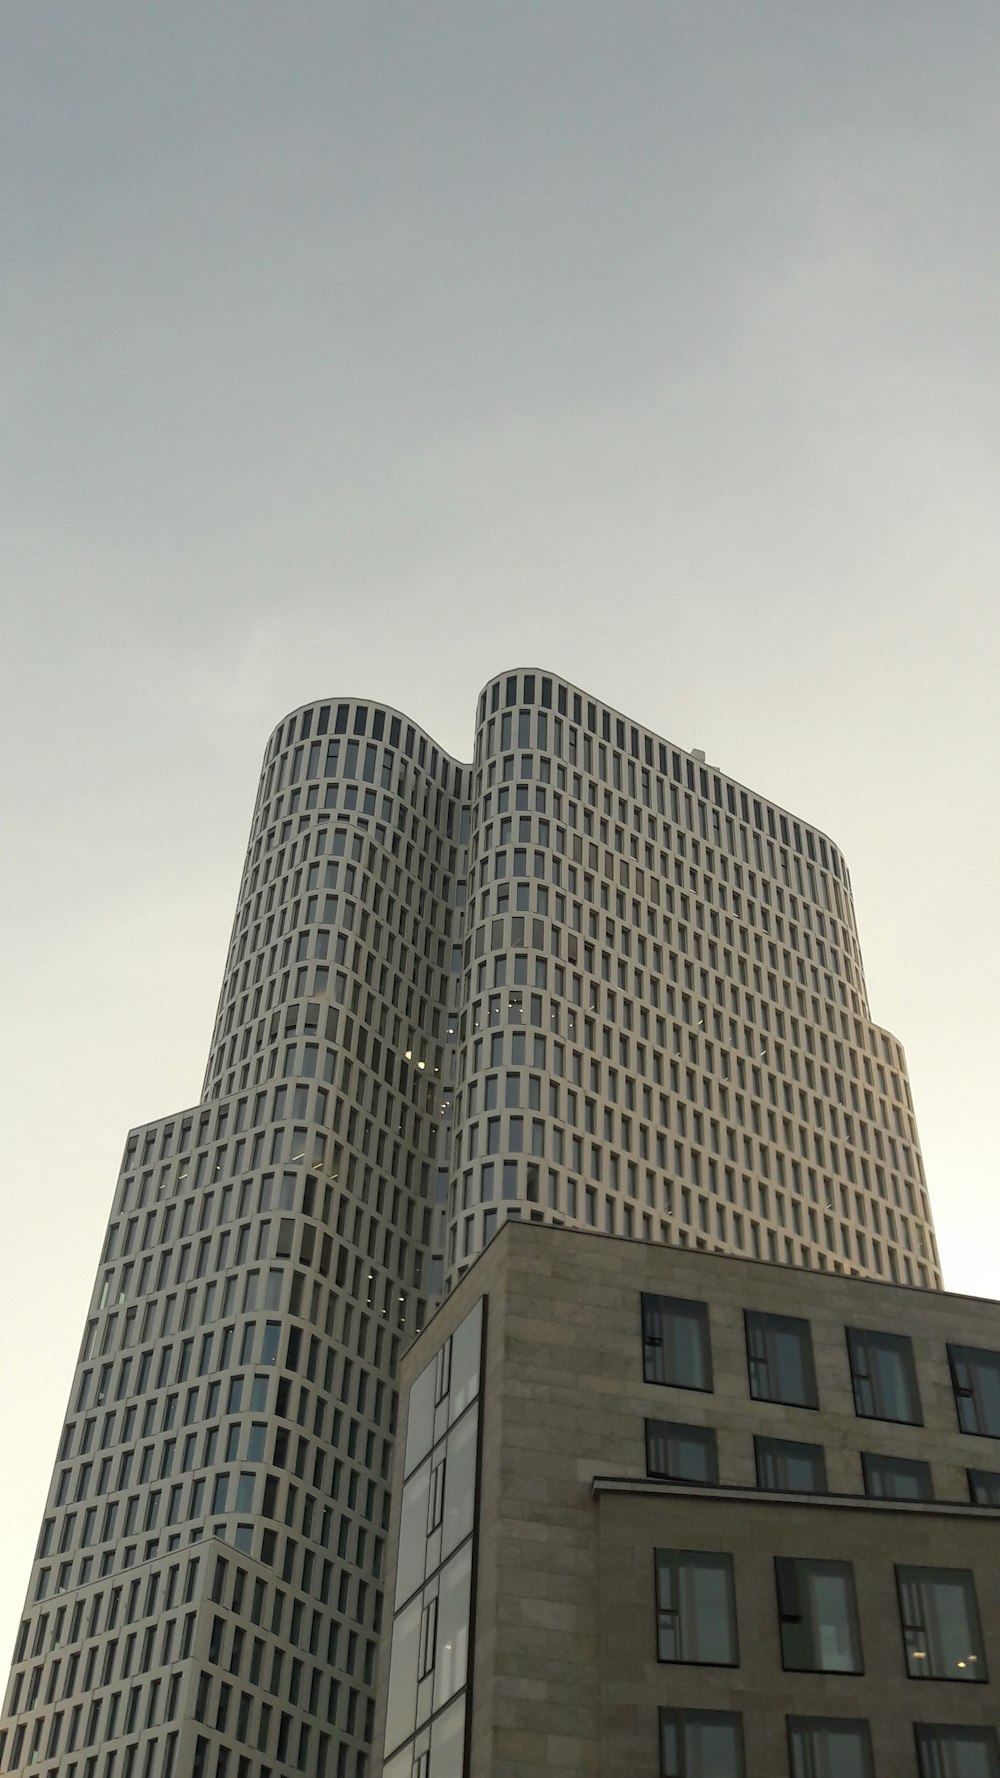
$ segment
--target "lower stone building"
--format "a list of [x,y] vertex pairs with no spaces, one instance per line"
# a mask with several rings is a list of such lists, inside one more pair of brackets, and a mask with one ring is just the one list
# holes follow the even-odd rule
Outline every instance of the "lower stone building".
[[986,1301],[509,1221],[416,1341],[403,1363],[401,1416],[375,1746],[382,1778],[892,1778],[1000,1778],[1000,1305]]

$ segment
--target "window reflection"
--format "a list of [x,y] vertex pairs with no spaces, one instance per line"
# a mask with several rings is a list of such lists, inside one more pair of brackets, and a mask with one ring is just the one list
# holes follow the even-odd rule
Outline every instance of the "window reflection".
[[485,1305],[480,1299],[415,1380],[409,1395],[395,1600],[397,1607],[391,1644],[385,1737],[385,1778],[461,1778],[464,1753],[470,1643],[471,1597],[479,1426],[479,1393]]
[[777,1558],[775,1563],[783,1666],[788,1671],[861,1673],[862,1655],[851,1563],[819,1560]]
[[985,1683],[988,1678],[972,1574],[967,1570],[930,1568],[902,1567],[896,1568],[908,1672],[916,1679],[944,1679]]
[[923,1423],[911,1342],[905,1335],[848,1328],[847,1337],[856,1410],[859,1416],[913,1424]]

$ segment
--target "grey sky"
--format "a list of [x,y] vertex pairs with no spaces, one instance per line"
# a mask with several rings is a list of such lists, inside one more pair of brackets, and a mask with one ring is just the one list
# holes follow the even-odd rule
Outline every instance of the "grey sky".
[[264,739],[283,711],[317,694],[373,694],[409,711],[459,757],[468,757],[476,690],[503,665],[550,665],[827,829],[852,866],[873,1013],[906,1043],[948,1285],[1000,1295],[1000,1199],[995,1139],[1000,985],[996,943],[998,582],[1000,17],[994,1],[800,0],[475,0],[470,4],[7,0],[0,12],[0,446],[3,780],[0,1174],[5,1355],[0,1661],[11,1643],[126,1127],[197,1098]]

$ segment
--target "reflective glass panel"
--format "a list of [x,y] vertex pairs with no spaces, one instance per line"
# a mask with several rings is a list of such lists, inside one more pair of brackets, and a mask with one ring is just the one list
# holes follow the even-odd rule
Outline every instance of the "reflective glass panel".
[[987,1682],[988,1676],[972,1573],[965,1570],[933,1568],[897,1567],[896,1571],[908,1671],[916,1679],[947,1679],[969,1682]]
[[872,1778],[873,1770],[869,1727],[866,1721],[829,1718],[788,1718],[788,1724],[791,1778]]
[[401,1506],[395,1598],[397,1605],[408,1598],[424,1581],[427,1525],[428,1495],[431,1464],[426,1460],[421,1468],[411,1475],[404,1485]]
[[651,1476],[705,1484],[716,1484],[718,1480],[716,1437],[714,1429],[673,1422],[646,1420],[647,1473]]
[[911,1343],[908,1336],[884,1332],[848,1328],[847,1336],[856,1411],[861,1416],[914,1424],[923,1423]]
[[421,1605],[419,1597],[403,1610],[394,1621],[391,1646],[385,1738],[386,1750],[392,1750],[414,1732],[416,1708],[418,1651]]
[[450,1422],[454,1422],[479,1392],[479,1384],[482,1338],[483,1304],[481,1298],[452,1334]]
[[645,1381],[707,1391],[713,1389],[707,1305],[702,1302],[643,1293],[642,1301],[643,1358]]
[[926,1461],[880,1455],[864,1452],[862,1458],[866,1492],[873,1497],[920,1500],[933,1499],[933,1492],[930,1467]]
[[751,1395],[756,1399],[816,1408],[818,1402],[809,1323],[802,1319],[746,1310],[745,1320]]
[[744,1778],[745,1768],[741,1717],[735,1713],[718,1711],[662,1708],[660,1714],[661,1758],[661,1778]]
[[787,1671],[862,1672],[862,1658],[851,1563],[779,1558],[775,1562],[783,1665]]
[[658,1621],[658,1658],[664,1662],[736,1665],[738,1660],[732,1558],[727,1554],[712,1552],[676,1552],[659,1550],[656,1554]]
[[441,1571],[439,1578],[434,1694],[434,1710],[440,1708],[465,1682],[467,1670],[471,1597],[472,1547],[468,1543]]
[[824,1451],[822,1446],[794,1441],[771,1439],[758,1436],[754,1440],[758,1486],[763,1489],[780,1491],[821,1493],[827,1491],[827,1483]]
[[995,1728],[934,1724],[915,1724],[915,1731],[918,1754],[920,1778],[1000,1778],[1000,1746]]
[[404,1474],[409,1475],[416,1466],[429,1453],[433,1436],[434,1412],[434,1375],[435,1367],[433,1361],[421,1373],[411,1386],[408,1405],[404,1469]]
[[1000,1437],[1000,1352],[949,1345],[949,1354],[959,1420],[962,1430],[987,1436]]
[[442,1528],[442,1557],[447,1556],[472,1530],[474,1517],[478,1422],[478,1409],[466,1414],[448,1435],[444,1485],[444,1508]]
[[458,1699],[433,1722],[431,1732],[430,1778],[465,1778],[464,1755],[466,1707],[466,1697]]

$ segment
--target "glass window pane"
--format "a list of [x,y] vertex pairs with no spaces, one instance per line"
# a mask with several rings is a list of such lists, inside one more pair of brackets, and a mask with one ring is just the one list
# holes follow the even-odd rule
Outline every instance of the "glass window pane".
[[382,1778],[412,1778],[413,1765],[412,1748],[406,1748],[403,1752],[397,1755],[392,1759],[385,1762],[382,1768]]
[[806,1320],[746,1310],[745,1320],[751,1395],[757,1399],[810,1407],[818,1406],[810,1329]]
[[452,1337],[450,1421],[454,1422],[460,1414],[478,1394],[482,1339],[483,1303],[481,1298],[456,1329]]
[[736,1726],[717,1721],[715,1722],[689,1723],[686,1735],[687,1771],[694,1778],[701,1774],[707,1775],[742,1771]]
[[862,1452],[862,1462],[866,1492],[874,1497],[921,1500],[933,1499],[933,1492],[930,1467],[926,1461],[886,1456]]
[[437,1623],[437,1640],[434,1687],[434,1707],[435,1711],[464,1685],[467,1671],[470,1606],[472,1550],[468,1543],[442,1570],[439,1579]]
[[426,1460],[421,1468],[411,1476],[404,1485],[401,1507],[395,1600],[397,1605],[410,1596],[424,1581],[427,1526],[428,1498],[431,1464]]
[[775,1563],[783,1663],[787,1671],[862,1672],[862,1659],[851,1563],[778,1558]]
[[707,1391],[713,1389],[707,1305],[701,1302],[653,1295],[644,1292],[642,1299],[644,1378],[649,1382]]
[[712,1552],[672,1551],[657,1551],[658,1659],[669,1662],[732,1665],[738,1664],[732,1562],[730,1555]]
[[716,1437],[714,1429],[673,1422],[646,1420],[647,1473],[651,1476],[714,1485],[718,1480]]
[[848,1328],[847,1337],[856,1410],[858,1415],[914,1424],[923,1423],[910,1338],[904,1335]]
[[866,1721],[832,1718],[788,1718],[788,1726],[791,1770],[791,1778],[872,1778],[873,1769],[869,1727]]
[[897,1567],[897,1580],[908,1670],[911,1677],[922,1679],[942,1678],[974,1682],[987,1682],[988,1676],[972,1574],[964,1570]]
[[386,1751],[391,1751],[414,1732],[417,1700],[417,1672],[421,1603],[418,1597],[396,1619],[393,1626],[390,1660],[385,1738]]
[[971,1500],[977,1504],[1000,1506],[1000,1472],[993,1472],[969,1469],[968,1474]]
[[474,1517],[478,1422],[478,1409],[473,1409],[453,1428],[448,1437],[445,1476],[442,1555],[447,1556],[472,1530]]
[[919,1764],[920,1778],[1000,1778],[1000,1745],[994,1728],[918,1723],[915,1728]]
[[824,1671],[852,1671],[857,1665],[852,1636],[850,1582],[845,1574],[817,1573],[810,1577],[811,1604],[820,1666]]
[[744,1778],[745,1770],[741,1716],[728,1712],[662,1708],[660,1712],[661,1778]]
[[798,1442],[758,1437],[754,1438],[758,1487],[769,1490],[823,1493],[827,1491],[825,1456],[822,1446]]
[[416,1466],[429,1452],[433,1437],[434,1407],[434,1360],[418,1377],[411,1387],[409,1397],[404,1466],[404,1474],[409,1475]]
[[434,1778],[463,1778],[465,1768],[464,1759],[465,1737],[466,1700],[464,1694],[434,1721],[431,1732],[431,1753],[429,1769]]
[[959,1420],[962,1430],[987,1436],[1000,1437],[1000,1353],[988,1350],[954,1346],[948,1347]]

